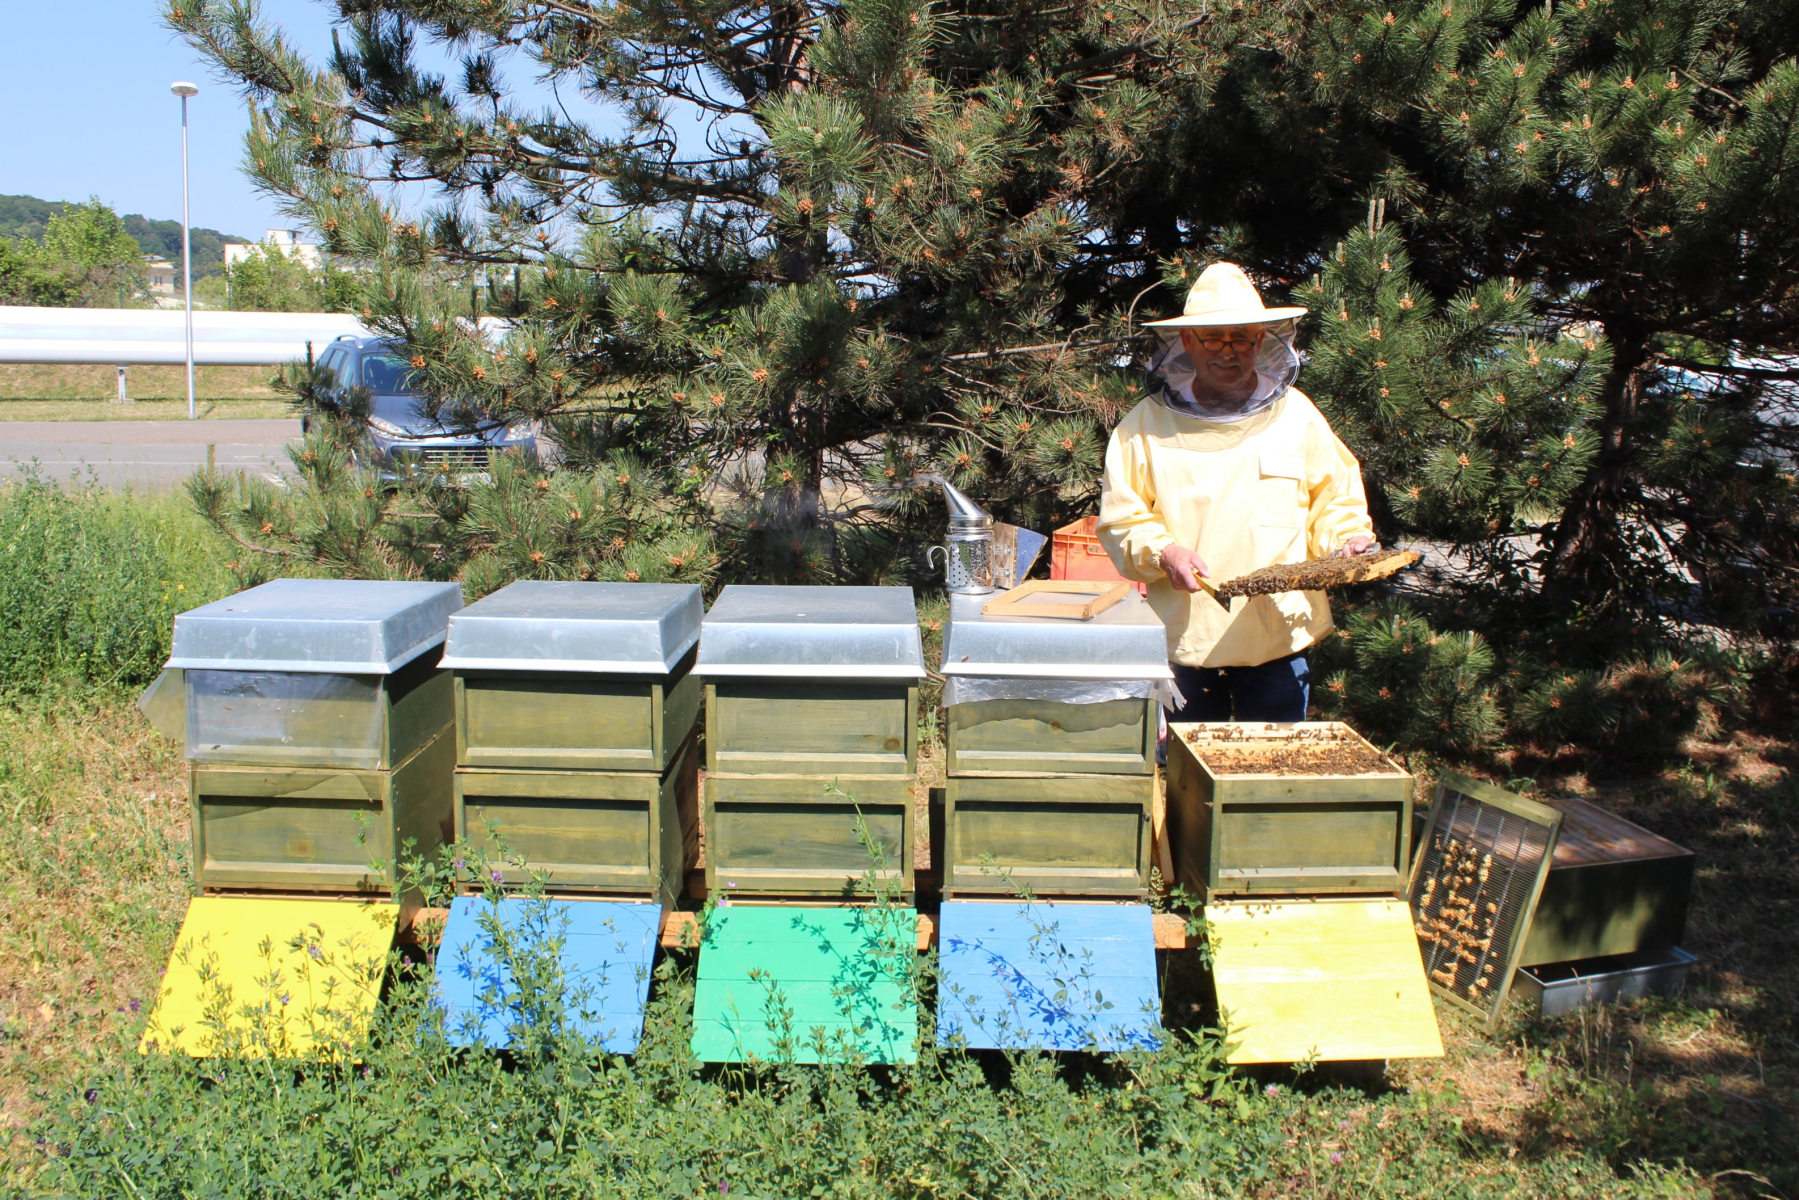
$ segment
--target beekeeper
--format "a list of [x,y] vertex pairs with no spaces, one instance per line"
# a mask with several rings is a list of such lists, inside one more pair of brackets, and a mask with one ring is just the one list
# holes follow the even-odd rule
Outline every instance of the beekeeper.
[[1301,307],[1268,308],[1240,266],[1219,262],[1205,269],[1186,298],[1183,316],[1148,323],[1163,339],[1148,365],[1149,396],[1124,417],[1111,435],[1106,457],[1097,535],[1124,577],[1148,583],[1148,600],[1166,626],[1169,658],[1184,705],[1168,717],[1171,721],[1305,720],[1311,681],[1307,652],[1333,625],[1324,592],[1289,592],[1220,602],[1212,588],[1256,569],[1329,556],[1365,553],[1374,541],[1359,464],[1306,395],[1292,386],[1300,365],[1292,344]]

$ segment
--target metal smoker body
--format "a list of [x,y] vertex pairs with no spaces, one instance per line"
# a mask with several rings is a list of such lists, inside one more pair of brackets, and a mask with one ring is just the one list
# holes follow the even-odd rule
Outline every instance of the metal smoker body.
[[920,482],[935,482],[943,490],[949,510],[949,526],[945,545],[929,547],[926,553],[927,567],[934,565],[933,554],[943,552],[947,591],[953,594],[983,595],[996,591],[993,560],[994,522],[990,515],[951,483],[939,475],[918,475]]

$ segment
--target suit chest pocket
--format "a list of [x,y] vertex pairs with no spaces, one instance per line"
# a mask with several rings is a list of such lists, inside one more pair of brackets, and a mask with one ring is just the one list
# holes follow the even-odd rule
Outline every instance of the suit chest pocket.
[[1259,477],[1256,484],[1257,495],[1252,524],[1278,529],[1297,530],[1301,525],[1306,501],[1304,460],[1302,455],[1264,452],[1259,457]]

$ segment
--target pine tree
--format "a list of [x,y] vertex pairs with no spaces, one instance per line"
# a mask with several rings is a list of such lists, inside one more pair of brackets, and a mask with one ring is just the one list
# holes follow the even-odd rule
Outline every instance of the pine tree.
[[[1189,167],[1162,183],[1175,201],[1169,220],[1230,252],[1266,276],[1298,283],[1332,264],[1320,256],[1381,199],[1409,248],[1411,279],[1403,287],[1420,304],[1467,318],[1466,301],[1479,300],[1490,321],[1496,292],[1530,308],[1519,329],[1563,355],[1572,343],[1602,348],[1590,353],[1569,394],[1590,403],[1552,472],[1545,443],[1523,476],[1511,462],[1523,450],[1491,443],[1465,467],[1445,455],[1462,437],[1440,419],[1446,404],[1478,424],[1497,390],[1515,404],[1515,390],[1494,381],[1465,391],[1467,363],[1425,387],[1421,405],[1387,385],[1395,410],[1368,425],[1367,380],[1354,381],[1322,360],[1308,380],[1332,417],[1355,429],[1350,443],[1372,460],[1380,492],[1400,495],[1387,524],[1469,545],[1466,527],[1485,520],[1491,533],[1474,557],[1500,573],[1529,578],[1520,621],[1575,620],[1625,641],[1674,631],[1669,618],[1764,630],[1769,613],[1799,598],[1799,436],[1787,416],[1799,340],[1799,6],[1787,0],[1430,0],[1316,6],[1318,20],[1290,52],[1239,56],[1215,95]],[[1501,492],[1535,475],[1555,501],[1491,508],[1493,479]],[[1360,431],[1413,431],[1436,455],[1427,461],[1392,449],[1390,440],[1357,444]],[[1394,321],[1390,299],[1357,313]],[[1321,312],[1320,343],[1333,340],[1330,312]],[[1403,502],[1416,485],[1422,510]]]
[[[1257,9],[1123,4],[934,6],[922,0],[855,0],[842,4],[495,4],[482,0],[371,0],[343,7],[340,47],[327,68],[305,63],[248,3],[167,0],[166,19],[243,87],[256,113],[247,156],[257,181],[321,234],[330,251],[369,264],[361,315],[402,344],[431,389],[489,417],[543,421],[562,448],[562,468],[607,477],[628,457],[646,488],[671,496],[731,579],[899,579],[918,572],[917,545],[943,522],[937,498],[911,481],[928,466],[955,480],[1005,518],[1042,529],[1091,509],[1108,427],[1139,394],[1116,349],[1138,297],[1164,270],[1155,245],[1113,201],[1173,150],[1169,131],[1200,108],[1240,43],[1286,44],[1298,28],[1282,4]],[[483,310],[509,321],[503,338],[486,340],[429,281],[460,269],[484,276]],[[564,111],[530,111],[507,94],[498,61],[516,52],[563,89]],[[430,180],[442,204],[421,217],[391,208],[380,189],[391,180]],[[462,60],[454,82],[418,67],[420,38],[449,46]],[[624,131],[610,134],[572,103],[578,94],[626,114]],[[494,552],[522,561],[499,532]]]

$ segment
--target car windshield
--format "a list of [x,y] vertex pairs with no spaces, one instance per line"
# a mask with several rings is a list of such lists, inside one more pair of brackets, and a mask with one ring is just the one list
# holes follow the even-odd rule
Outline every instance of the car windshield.
[[361,367],[361,383],[377,396],[407,396],[416,395],[418,391],[412,380],[414,370],[408,363],[395,357],[379,356],[368,356],[363,359]]

